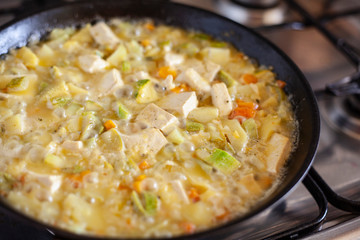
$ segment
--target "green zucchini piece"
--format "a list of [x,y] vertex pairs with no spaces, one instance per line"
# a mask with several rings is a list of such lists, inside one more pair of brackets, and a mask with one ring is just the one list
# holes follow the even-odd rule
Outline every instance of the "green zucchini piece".
[[210,156],[206,161],[207,162],[215,168],[217,169],[225,174],[230,174],[240,167],[241,165],[239,161],[232,156],[232,155],[225,151],[220,149],[215,149]]
[[231,75],[226,72],[222,70],[221,69],[218,73],[218,77],[221,81],[225,83],[228,88],[233,86],[234,85],[236,81],[235,80]]
[[210,46],[213,47],[220,48],[227,47],[227,46],[226,42],[216,41],[212,41],[214,42],[211,42]]
[[65,163],[64,159],[60,158],[60,157],[53,154],[47,154],[45,157],[44,162],[54,167],[59,168],[60,168],[64,167]]
[[186,125],[185,127],[187,131],[191,132],[195,132],[199,131],[204,130],[204,125],[200,123],[192,121],[186,121]]
[[83,110],[84,109],[83,106],[77,103],[71,103],[67,106],[66,113],[67,115],[71,116],[77,114],[78,112]]
[[135,94],[136,100],[139,103],[149,103],[155,101],[159,98],[157,93],[152,83],[149,79],[143,79],[138,81],[137,81]]
[[121,70],[123,73],[127,73],[131,71],[131,65],[129,61],[123,61],[121,65]]
[[117,116],[121,119],[129,119],[131,116],[130,112],[127,109],[121,102],[117,102],[116,107],[117,107],[116,112]]
[[193,35],[193,38],[199,40],[210,40],[211,38],[211,36],[204,33],[197,33]]
[[154,193],[148,192],[144,192],[145,204],[145,208],[146,214],[151,216],[155,214],[157,209],[157,197]]
[[171,142],[175,144],[180,144],[185,140],[181,133],[178,129],[174,129],[167,137],[167,139]]
[[[82,132],[80,136],[80,140],[85,140],[95,136],[92,136],[94,132],[93,130],[95,129],[99,122],[99,119],[96,117],[94,112],[84,112],[82,113],[81,124]],[[97,132],[99,131],[94,131]]]
[[7,91],[11,93],[12,92],[18,92],[26,90],[29,86],[29,79],[23,76],[24,77],[18,77],[13,79],[8,83],[6,87]]
[[53,106],[59,107],[63,107],[67,105],[71,102],[71,98],[65,97],[58,97],[51,99],[51,102]]
[[85,109],[88,111],[98,111],[103,110],[103,108],[99,103],[89,100],[87,100],[85,104]]
[[136,191],[132,191],[131,196],[132,201],[134,204],[136,208],[137,209],[142,213],[146,215],[147,213],[141,202],[140,198],[137,192]]
[[242,123],[242,126],[245,130],[247,133],[249,137],[254,139],[258,138],[258,134],[257,127],[255,120],[252,118],[250,118],[246,120]]

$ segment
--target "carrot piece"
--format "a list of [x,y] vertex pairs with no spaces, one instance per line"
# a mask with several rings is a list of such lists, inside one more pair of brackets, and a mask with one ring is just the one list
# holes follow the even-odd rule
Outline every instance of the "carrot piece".
[[177,93],[190,91],[192,89],[186,84],[180,84],[180,85],[170,90],[173,91],[171,92]]
[[143,161],[139,164],[139,168],[142,170],[143,170],[147,169],[151,167],[147,161]]
[[257,83],[258,81],[258,80],[254,75],[250,74],[244,74],[243,77],[243,81],[247,84],[253,83]]
[[141,186],[141,182],[147,177],[145,176],[147,175],[143,174],[141,175],[140,175],[137,177],[133,183],[133,189],[137,192],[141,192],[142,188]]
[[150,41],[149,39],[145,39],[141,41],[141,44],[145,47],[149,46],[151,42]]
[[187,222],[183,222],[185,223],[181,223],[181,227],[186,233],[190,234],[194,232],[196,228],[195,224]]
[[229,115],[229,119],[234,119],[240,116],[247,118],[252,118],[254,117],[256,113],[256,109],[258,108],[258,105],[252,102],[245,102],[241,100],[237,99],[236,102],[238,106],[234,109],[232,111]]
[[72,181],[75,182],[80,183],[84,180],[83,179],[86,175],[91,173],[91,171],[90,170],[87,170],[83,171],[81,173],[71,174],[67,177]]
[[144,26],[145,28],[151,31],[153,31],[155,28],[154,24],[150,22],[147,22]]
[[141,182],[143,181],[134,181],[133,184],[133,188],[136,192],[140,193],[138,192],[141,192],[142,188],[141,187]]
[[216,219],[220,221],[223,220],[227,219],[230,213],[227,209],[225,212],[220,215],[216,216]]
[[198,189],[192,188],[191,188],[189,192],[188,197],[194,202],[198,202],[200,200],[200,196],[197,190]]
[[136,181],[141,181],[145,179],[146,177],[146,175],[144,174],[140,175],[136,178]]
[[131,190],[131,188],[125,185],[121,184],[119,184],[118,189],[119,190]]
[[176,70],[172,68],[169,66],[163,66],[165,67],[161,67],[158,72],[159,76],[164,79],[169,75],[172,75],[174,79],[177,75],[177,74]]
[[286,86],[286,82],[279,80],[277,80],[276,83],[279,88],[284,88]]
[[116,126],[116,124],[111,120],[107,120],[104,124],[105,129],[108,130],[112,128],[115,128]]

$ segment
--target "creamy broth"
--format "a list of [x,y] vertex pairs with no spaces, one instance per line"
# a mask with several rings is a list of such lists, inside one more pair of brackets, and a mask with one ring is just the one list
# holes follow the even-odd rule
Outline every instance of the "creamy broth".
[[226,222],[247,212],[277,186],[284,171],[283,167],[295,144],[296,122],[289,102],[283,90],[285,83],[277,78],[271,68],[259,65],[227,43],[219,41],[205,34],[163,25],[155,25],[149,20],[133,22],[117,19],[102,22],[77,28],[54,29],[46,40],[11,51],[0,63],[0,193],[3,200],[22,212],[45,223],[74,232],[103,236],[136,237],[173,236],[201,231]]

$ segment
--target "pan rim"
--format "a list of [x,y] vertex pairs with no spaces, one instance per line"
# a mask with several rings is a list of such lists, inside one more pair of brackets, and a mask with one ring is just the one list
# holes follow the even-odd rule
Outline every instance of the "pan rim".
[[[315,157],[320,135],[320,115],[316,99],[309,83],[301,71],[293,61],[281,50],[267,39],[257,33],[253,30],[225,17],[203,9],[179,3],[160,0],[154,0],[152,1],[139,1],[139,4],[169,4],[175,7],[179,7],[211,15],[223,21],[230,22],[236,25],[257,38],[264,42],[282,58],[286,61],[291,69],[297,74],[308,94],[309,99],[308,100],[313,114],[312,119],[313,128],[314,128],[308,150],[301,168],[292,178],[286,186],[272,198],[260,206],[237,218],[235,218],[223,224],[188,235],[175,236],[171,239],[190,239],[207,236],[211,236],[212,233],[231,227],[255,216],[279,202],[294,190],[299,183],[303,180],[310,168]],[[103,239],[105,238],[91,235],[78,234],[56,227],[44,223],[24,214],[0,200],[0,207],[8,212],[10,211],[12,215],[18,215],[18,217],[25,219],[41,228],[45,228],[61,236],[79,239]],[[0,28],[0,34],[13,26],[38,15],[54,10],[59,10],[70,6],[87,4],[92,5],[104,2],[118,2],[113,0],[107,1],[100,0],[90,1],[83,0],[81,1],[70,2],[58,4],[24,15],[9,22]],[[125,239],[120,237],[106,237],[106,239]],[[169,239],[167,238],[155,238],[158,239]]]

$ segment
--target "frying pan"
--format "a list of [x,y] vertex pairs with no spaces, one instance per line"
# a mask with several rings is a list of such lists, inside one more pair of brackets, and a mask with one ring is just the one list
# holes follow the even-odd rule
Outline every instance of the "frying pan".
[[[232,43],[236,48],[263,65],[273,66],[278,78],[286,82],[285,91],[290,98],[295,115],[299,125],[299,142],[297,147],[286,164],[286,174],[282,182],[271,195],[259,203],[246,214],[223,225],[215,227],[205,231],[181,237],[181,239],[218,239],[223,237],[233,228],[278,202],[302,180],[311,166],[317,147],[320,129],[320,119],[317,104],[311,88],[301,71],[297,67],[282,51],[265,39],[246,27],[220,16],[210,12],[181,4],[158,0],[144,0],[140,1],[126,0],[119,1],[115,0],[98,0],[94,1],[84,1],[68,3],[47,9],[11,22],[0,30],[0,54],[6,54],[10,49],[26,45],[31,39],[43,37],[53,28],[72,26],[78,26],[82,24],[119,17],[124,17],[133,19],[146,18],[151,18],[157,23],[162,23],[179,27],[190,30],[197,30],[208,34],[220,40]],[[77,235],[42,223],[24,215],[0,200],[0,208],[12,216],[22,219],[40,228],[49,230],[59,237],[78,239],[89,239],[91,236]]]

